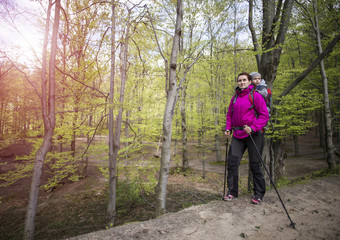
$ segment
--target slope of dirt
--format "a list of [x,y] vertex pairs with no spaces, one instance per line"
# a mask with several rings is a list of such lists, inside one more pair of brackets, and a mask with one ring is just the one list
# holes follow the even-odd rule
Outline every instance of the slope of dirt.
[[172,239],[201,240],[240,239],[244,238],[253,240],[272,239],[284,240],[297,239],[303,240],[320,239],[335,240],[340,238],[340,176],[333,176],[328,178],[317,180],[287,188],[278,190],[281,196],[293,222],[296,223],[296,229],[290,228],[290,222],[277,196],[275,191],[269,191],[266,196],[262,205],[257,206],[250,204],[250,196],[243,196],[232,202],[214,201],[204,205],[191,207],[176,213],[166,214],[159,218],[143,222],[133,223],[107,230],[92,233],[69,239],[76,240],[109,239],[121,240],[136,239]]

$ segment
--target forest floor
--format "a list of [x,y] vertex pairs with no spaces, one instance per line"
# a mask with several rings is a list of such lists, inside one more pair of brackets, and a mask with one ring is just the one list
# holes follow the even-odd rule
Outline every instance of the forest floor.
[[[105,231],[105,214],[107,203],[107,182],[95,164],[90,165],[87,178],[75,183],[66,183],[61,187],[51,192],[40,191],[38,211],[36,219],[36,234],[35,239],[63,239],[74,236],[78,236],[73,239],[244,239],[340,239],[340,182],[339,169],[337,175],[316,179],[305,175],[319,170],[326,169],[327,165],[322,148],[318,145],[318,140],[312,131],[306,135],[299,137],[300,156],[294,157],[293,141],[288,141],[285,147],[287,155],[286,162],[286,179],[291,180],[299,178],[305,180],[301,183],[288,185],[278,189],[292,220],[296,223],[296,229],[289,228],[290,222],[274,190],[269,190],[261,206],[255,206],[250,203],[250,194],[246,192],[247,164],[242,164],[240,168],[243,184],[242,194],[237,201],[229,202],[220,201],[223,187],[224,164],[216,164],[216,153],[212,151],[206,155],[205,166],[205,179],[202,179],[203,172],[202,161],[198,159],[193,146],[189,151],[190,155],[189,160],[191,171],[184,173],[173,171],[169,178],[167,205],[167,213],[161,217],[154,219],[154,201],[153,196],[144,196],[140,199],[126,200],[125,206],[118,206],[118,214],[116,224],[120,226]],[[0,239],[22,239],[23,226],[30,182],[31,178],[27,177],[8,187],[0,187]],[[0,152],[0,174],[9,170],[3,163],[11,161],[14,155],[27,154],[27,146],[19,143]],[[172,167],[178,165],[172,162]]]

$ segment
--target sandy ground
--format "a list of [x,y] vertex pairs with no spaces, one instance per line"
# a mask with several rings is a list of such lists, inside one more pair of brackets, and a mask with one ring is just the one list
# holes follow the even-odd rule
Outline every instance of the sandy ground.
[[247,239],[257,240],[270,239],[288,240],[293,239],[305,240],[318,239],[336,240],[340,238],[340,176],[334,176],[323,179],[316,180],[301,184],[295,185],[288,188],[283,188],[279,189],[279,193],[284,203],[293,222],[296,224],[294,229],[290,227],[291,223],[281,204],[275,191],[273,190],[267,192],[262,205],[255,206],[250,203],[250,196],[243,196],[232,202],[218,201],[214,201],[204,205],[196,206],[191,207],[176,213],[170,213],[149,221],[133,223],[107,230],[92,233],[76,237],[71,239],[76,240],[113,239],[117,240],[138,239],[164,239],[173,240],[177,239],[194,240]]

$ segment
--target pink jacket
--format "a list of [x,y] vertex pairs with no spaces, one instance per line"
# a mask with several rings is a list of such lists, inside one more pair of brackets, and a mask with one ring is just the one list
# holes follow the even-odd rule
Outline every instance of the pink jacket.
[[[242,127],[246,125],[250,126],[253,130],[255,132],[261,131],[266,125],[269,119],[269,115],[265,101],[259,93],[255,91],[253,92],[254,100],[255,109],[258,115],[258,119],[255,113],[254,108],[249,109],[252,105],[249,98],[249,94],[254,87],[255,86],[251,85],[249,87],[243,90],[236,88],[236,93],[238,96],[236,100],[235,104],[233,104],[234,98],[236,96],[233,96],[229,105],[227,116],[226,125],[226,130],[232,131],[234,127]],[[250,136],[243,130],[234,130],[233,136],[240,139]]]

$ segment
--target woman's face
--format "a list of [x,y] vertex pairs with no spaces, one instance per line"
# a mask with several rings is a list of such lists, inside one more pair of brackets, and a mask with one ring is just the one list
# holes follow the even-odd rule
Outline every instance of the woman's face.
[[240,89],[244,89],[248,87],[251,83],[250,79],[249,81],[247,75],[240,75],[237,80],[238,86]]

